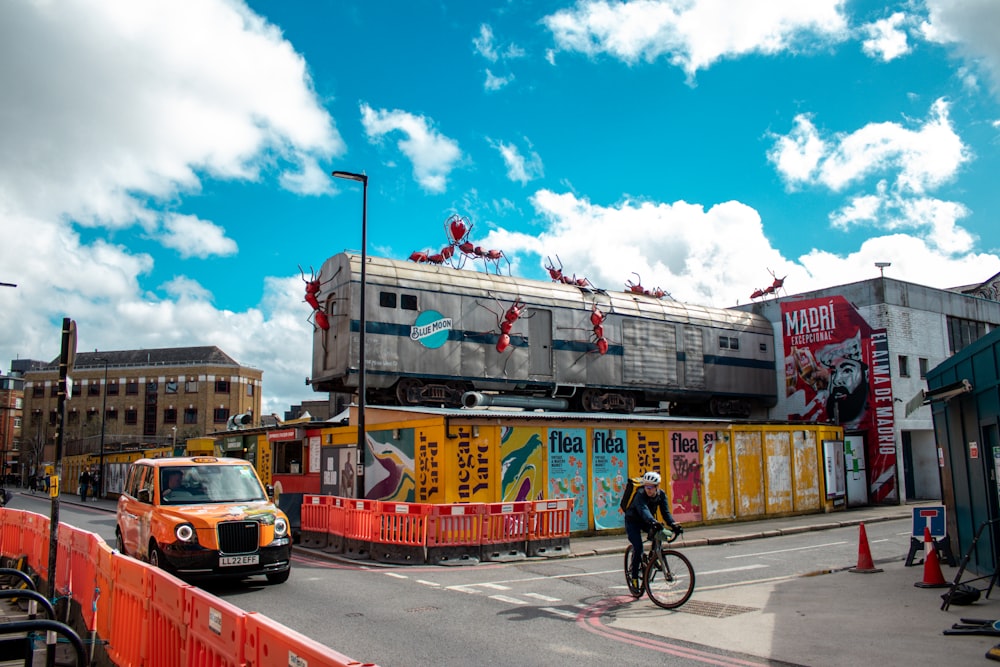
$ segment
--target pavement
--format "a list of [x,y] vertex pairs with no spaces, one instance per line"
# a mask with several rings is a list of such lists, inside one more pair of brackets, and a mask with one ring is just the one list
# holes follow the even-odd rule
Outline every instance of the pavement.
[[[646,598],[632,601],[627,595],[605,601],[585,624],[593,631],[638,633],[673,649],[674,654],[717,665],[760,665],[782,663],[815,667],[842,667],[877,664],[881,667],[991,664],[1000,657],[987,658],[987,652],[1000,644],[1000,630],[984,629],[997,634],[944,635],[944,631],[963,619],[1000,620],[1000,590],[984,597],[990,578],[970,582],[984,591],[979,601],[967,606],[953,605],[942,611],[942,595],[950,589],[916,586],[935,578],[933,570],[922,565],[923,553],[918,553],[913,566],[905,566],[907,552],[893,553],[896,547],[870,546],[875,572],[851,572],[861,564],[861,532],[859,528],[859,561],[804,576],[761,580],[735,587],[697,587],[691,600],[677,611],[660,610]],[[685,533],[681,549],[871,524],[898,519],[912,520],[914,508],[941,504],[937,501],[853,509],[829,514],[814,514],[704,526],[692,526]],[[570,557],[622,553],[625,541],[622,534],[570,538]],[[740,654],[731,658],[703,658],[690,643]],[[959,570],[939,558],[942,579],[951,584]],[[88,500],[86,505],[114,513],[114,500]],[[296,545],[295,552],[322,557],[331,555]],[[62,495],[61,502],[81,504],[78,496]],[[963,583],[978,576],[966,571]],[[955,553],[958,564],[963,555]]]

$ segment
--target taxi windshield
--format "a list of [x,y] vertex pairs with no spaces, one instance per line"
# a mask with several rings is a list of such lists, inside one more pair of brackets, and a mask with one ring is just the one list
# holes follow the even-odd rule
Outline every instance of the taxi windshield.
[[163,467],[160,471],[160,503],[166,505],[248,502],[265,501],[266,496],[251,466],[247,465],[197,465],[189,466]]

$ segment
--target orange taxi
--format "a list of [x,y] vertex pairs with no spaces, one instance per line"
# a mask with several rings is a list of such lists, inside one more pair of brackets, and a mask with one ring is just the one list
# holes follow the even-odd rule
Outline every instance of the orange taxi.
[[265,575],[270,584],[284,583],[290,575],[291,535],[287,516],[271,502],[252,465],[244,459],[212,457],[170,457],[138,460],[129,467],[123,492],[118,499],[116,537],[117,551],[146,561],[181,577]]

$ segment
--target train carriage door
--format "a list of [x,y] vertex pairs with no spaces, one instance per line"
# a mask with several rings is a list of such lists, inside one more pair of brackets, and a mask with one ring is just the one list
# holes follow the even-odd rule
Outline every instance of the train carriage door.
[[684,386],[690,389],[705,388],[704,348],[703,339],[703,330],[695,327],[685,326],[683,331],[684,343]]
[[529,317],[525,318],[528,324],[529,375],[552,377],[552,314],[550,310],[531,309]]
[[622,331],[624,354],[624,362],[622,383],[637,384],[677,384],[677,354],[676,333],[673,326],[664,326],[662,323],[635,318],[622,320]]

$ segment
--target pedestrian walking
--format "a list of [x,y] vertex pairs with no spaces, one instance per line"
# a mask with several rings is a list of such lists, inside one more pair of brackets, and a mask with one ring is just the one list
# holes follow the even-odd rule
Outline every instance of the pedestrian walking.
[[80,474],[79,481],[79,492],[81,501],[86,501],[90,483],[90,474],[86,469]]
[[101,497],[102,490],[101,483],[101,479],[99,471],[95,471],[91,476],[91,482],[92,494],[91,494],[95,501]]

